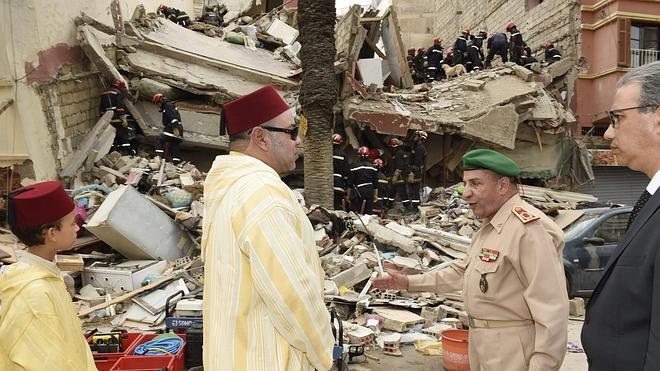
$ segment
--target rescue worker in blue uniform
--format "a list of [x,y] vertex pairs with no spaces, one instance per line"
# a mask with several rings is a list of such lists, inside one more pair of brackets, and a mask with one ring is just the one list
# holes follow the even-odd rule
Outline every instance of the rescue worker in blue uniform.
[[468,40],[470,35],[469,29],[464,29],[462,33],[456,40],[453,47],[454,56],[453,57],[453,65],[460,64],[464,64],[468,63],[465,60],[464,55],[467,51]]
[[335,133],[332,138],[333,142],[333,182],[334,204],[334,210],[347,210],[346,200],[347,192],[348,179],[350,171],[344,151],[340,148],[344,141],[342,135]]
[[390,194],[388,201],[389,203],[388,208],[392,207],[396,199],[397,195],[406,209],[410,207],[411,202],[408,196],[406,181],[408,170],[409,155],[403,147],[403,142],[397,138],[391,138],[388,144],[390,148],[394,151],[393,157],[388,174],[391,179]]
[[409,186],[409,190],[408,190],[412,211],[417,210],[420,204],[420,191],[425,165],[427,154],[427,150],[424,143],[428,138],[428,134],[424,131],[416,131],[415,138],[415,145],[412,152],[411,157],[410,172],[413,176],[408,178]]
[[172,7],[168,7],[162,4],[157,8],[159,13],[164,15],[167,19],[175,23],[184,27],[189,27],[192,23],[189,17],[186,12]]
[[558,61],[561,60],[562,57],[559,51],[555,48],[554,44],[550,42],[546,42],[544,46],[545,52],[545,62],[549,65]]
[[153,102],[160,106],[160,112],[162,112],[162,123],[164,127],[159,137],[155,152],[158,157],[165,158],[165,148],[168,143],[169,145],[172,163],[177,166],[181,161],[180,154],[180,144],[183,140],[183,127],[180,114],[175,105],[162,94],[158,93],[153,98]]
[[358,161],[350,170],[348,196],[351,202],[351,210],[361,214],[373,214],[373,207],[374,195],[378,185],[377,169],[373,166],[368,157],[370,151],[365,145],[357,149]]
[[444,63],[443,50],[442,44],[442,39],[437,37],[433,39],[433,45],[429,48],[427,50],[428,67],[427,71],[428,77],[429,82],[440,80],[445,71],[441,68],[441,64]]
[[414,57],[415,59],[415,50],[414,48],[410,48],[407,52],[408,53],[406,58],[409,69],[412,77],[415,81],[416,83],[417,77],[417,76]]
[[508,50],[509,46],[507,37],[505,33],[499,32],[494,34],[489,38],[488,37],[487,46],[488,52],[485,63],[485,68],[491,68],[491,63],[495,55],[499,55],[505,64],[508,60]]
[[381,216],[385,215],[387,210],[387,201],[390,191],[390,180],[384,172],[384,161],[378,158],[371,161],[377,170],[378,182],[377,191],[375,195],[375,201],[373,209],[374,213],[375,213]]
[[416,73],[417,79],[414,83],[423,83],[427,82],[427,75],[428,59],[425,48],[417,48],[417,54],[414,58],[414,62]]
[[115,138],[114,139],[112,149],[124,155],[136,155],[135,147],[136,129],[134,125],[129,124],[127,111],[124,105],[124,92],[125,86],[124,82],[118,79],[114,79],[110,87],[102,92],[100,101],[99,110],[101,115],[108,111],[113,111],[113,116],[110,123],[116,130]]
[[515,24],[509,23],[506,27],[506,31],[510,33],[509,48],[510,56],[510,60],[515,63],[520,65],[524,65],[524,61],[521,58],[523,54],[525,42],[520,32],[517,28]]

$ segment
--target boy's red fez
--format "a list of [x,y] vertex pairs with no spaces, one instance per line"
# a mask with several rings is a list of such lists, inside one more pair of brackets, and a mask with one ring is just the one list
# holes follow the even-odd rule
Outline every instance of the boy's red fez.
[[231,135],[251,129],[272,119],[289,109],[287,102],[280,96],[272,85],[267,85],[251,93],[241,97],[224,105],[224,118],[227,133]]
[[75,206],[73,200],[65,191],[58,181],[46,181],[21,188],[9,194],[8,203],[8,223],[13,226],[20,227],[33,227],[54,222],[65,216],[73,210]]

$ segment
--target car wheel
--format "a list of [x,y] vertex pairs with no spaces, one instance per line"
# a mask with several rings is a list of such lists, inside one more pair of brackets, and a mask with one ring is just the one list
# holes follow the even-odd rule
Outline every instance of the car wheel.
[[571,299],[575,296],[573,295],[572,294],[571,287],[572,285],[570,277],[568,273],[565,273],[566,288],[569,299]]

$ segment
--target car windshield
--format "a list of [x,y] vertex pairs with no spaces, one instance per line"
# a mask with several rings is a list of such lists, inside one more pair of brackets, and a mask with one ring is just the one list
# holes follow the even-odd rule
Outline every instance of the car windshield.
[[564,229],[565,235],[565,241],[573,238],[585,228],[589,225],[591,221],[599,217],[603,212],[590,212],[584,214],[574,222]]

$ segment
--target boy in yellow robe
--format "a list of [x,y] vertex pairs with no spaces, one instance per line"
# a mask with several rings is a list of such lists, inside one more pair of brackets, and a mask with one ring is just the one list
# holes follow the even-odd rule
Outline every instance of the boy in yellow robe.
[[57,252],[70,249],[75,241],[78,228],[75,220],[74,203],[57,181],[47,181],[22,188],[9,194],[8,220],[12,231],[28,248],[23,251],[17,251],[17,263],[0,268],[0,370],[48,370],[69,371],[96,370],[91,351],[83,336],[81,325],[59,270],[53,261]]

